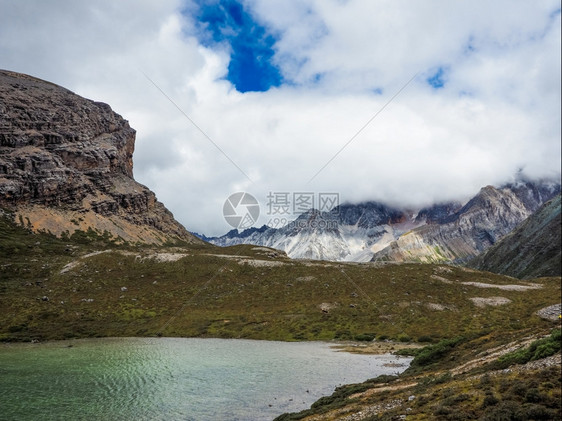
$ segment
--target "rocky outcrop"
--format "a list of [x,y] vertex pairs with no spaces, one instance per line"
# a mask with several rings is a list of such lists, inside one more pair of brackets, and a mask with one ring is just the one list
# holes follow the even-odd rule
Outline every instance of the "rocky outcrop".
[[85,99],[60,86],[26,75],[0,70],[0,206],[15,211],[17,221],[23,221],[35,230],[46,230],[58,235],[91,228],[100,233],[106,231],[124,240],[160,243],[174,238],[198,242],[156,198],[153,192],[133,179],[133,156],[135,141],[135,130],[106,104]]
[[481,255],[469,262],[469,266],[481,270],[485,270],[524,279],[529,279],[542,276],[561,276],[561,243],[562,239],[561,232],[561,198],[560,194],[548,202],[501,240]]
[[450,262],[461,263],[466,262],[486,250],[510,232],[519,224],[533,213],[544,202],[560,192],[560,184],[548,182],[539,183],[521,182],[516,184],[497,188],[490,186],[485,187],[472,199],[454,214],[442,218],[436,222],[431,222],[402,235],[387,247],[374,254],[372,261],[393,261]]

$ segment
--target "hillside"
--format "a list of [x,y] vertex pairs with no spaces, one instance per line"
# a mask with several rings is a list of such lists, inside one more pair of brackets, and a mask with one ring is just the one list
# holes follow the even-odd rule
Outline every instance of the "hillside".
[[37,231],[47,231],[59,236],[91,229],[101,234],[105,232],[115,239],[156,243],[179,240],[186,241],[199,241],[188,232],[156,198],[153,192],[133,179],[133,156],[135,141],[135,132],[123,118],[111,110],[109,105],[83,98],[62,87],[26,75],[0,70],[0,208],[9,209],[17,221]]
[[63,240],[44,234],[34,234],[2,217],[0,250],[0,312],[3,316],[0,339],[8,340],[55,339],[96,336],[201,336],[288,340],[347,340],[357,338],[409,340],[428,337],[432,340],[491,329],[520,329],[541,327],[543,322],[533,314],[541,308],[561,302],[559,278],[542,278],[528,282],[516,282],[513,278],[444,265],[335,263],[291,260],[272,249],[249,246],[218,248],[212,246],[158,247],[113,244],[106,238],[97,236],[94,232],[78,234]]
[[561,196],[559,195],[544,205],[509,234],[485,252],[470,262],[469,266],[477,269],[499,273],[519,278],[530,279],[542,276],[561,276],[561,244],[562,240],[561,233]]

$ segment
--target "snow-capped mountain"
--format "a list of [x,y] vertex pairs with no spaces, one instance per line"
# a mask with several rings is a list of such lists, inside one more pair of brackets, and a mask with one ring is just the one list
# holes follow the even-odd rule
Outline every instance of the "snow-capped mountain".
[[208,242],[221,246],[248,244],[270,247],[285,251],[291,258],[364,262],[372,260],[399,261],[463,261],[476,255],[485,250],[508,233],[543,204],[560,192],[560,182],[537,182],[519,181],[499,188],[486,187],[464,205],[458,202],[440,203],[418,210],[400,209],[376,202],[368,202],[357,204],[343,204],[327,212],[311,209],[284,227],[276,228],[265,226],[258,228],[250,228],[240,232],[235,229],[220,237],[199,236]]
[[[329,212],[323,212],[313,209],[306,212],[290,223],[279,229],[263,226],[259,228],[250,228],[240,232],[235,229],[220,237],[200,237],[218,246],[227,246],[239,244],[251,244],[271,247],[285,251],[291,258],[362,262],[369,261],[375,252],[381,250],[402,234],[426,223],[427,218],[409,211],[397,209],[377,202],[368,202],[355,205],[345,204],[336,207]],[[457,209],[452,205],[440,205],[446,208]],[[428,208],[427,215],[433,215],[432,211]]]

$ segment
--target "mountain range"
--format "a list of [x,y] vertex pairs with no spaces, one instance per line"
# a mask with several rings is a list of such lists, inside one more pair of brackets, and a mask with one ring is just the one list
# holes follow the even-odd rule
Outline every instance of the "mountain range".
[[339,205],[328,212],[309,210],[284,227],[274,228],[265,226],[239,231],[235,229],[219,237],[200,237],[207,241],[218,246],[227,246],[239,244],[251,244],[270,247],[285,251],[291,258],[343,261],[445,262],[464,263],[486,250],[531,215],[544,203],[560,192],[560,182],[550,180],[533,181],[520,179],[516,182],[499,187],[486,186],[465,204],[456,202],[440,203],[415,211],[397,208],[377,202]]

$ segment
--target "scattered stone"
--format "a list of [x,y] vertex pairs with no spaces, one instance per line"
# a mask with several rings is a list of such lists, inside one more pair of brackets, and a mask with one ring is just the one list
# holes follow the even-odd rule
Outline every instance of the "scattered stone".
[[255,267],[263,267],[282,266],[286,264],[285,262],[279,261],[268,261],[264,260],[252,259],[243,258],[238,261],[239,266],[240,265],[247,265]]
[[319,306],[320,310],[324,313],[329,313],[329,311],[337,307],[337,304],[335,303],[321,303]]
[[435,268],[434,271],[440,273],[451,273],[453,272],[451,268],[444,266],[439,266]]
[[505,305],[506,304],[511,303],[511,300],[507,298],[503,297],[490,297],[486,298],[482,297],[470,297],[472,298],[468,298],[478,307],[485,307],[486,305],[493,306]]
[[175,262],[183,258],[188,256],[188,254],[180,253],[156,253],[149,256],[147,257],[151,258],[160,263],[167,262]]
[[560,320],[560,317],[562,313],[562,304],[556,304],[551,306],[543,308],[537,311],[536,314],[540,317],[547,320],[556,321]]
[[49,299],[47,296],[43,296],[41,299],[41,300],[46,302],[50,300]]
[[430,309],[432,310],[443,311],[447,310],[452,311],[458,311],[456,307],[452,305],[445,305],[437,303],[426,303],[425,306]]
[[447,284],[453,284],[453,281],[451,281],[443,277],[436,275],[434,275],[434,274],[429,277],[432,279],[437,280]]
[[524,291],[532,289],[541,289],[543,286],[539,284],[528,283],[525,285],[503,285],[493,284],[478,282],[462,282],[462,285],[472,286],[480,288],[495,288],[503,290],[512,291]]

